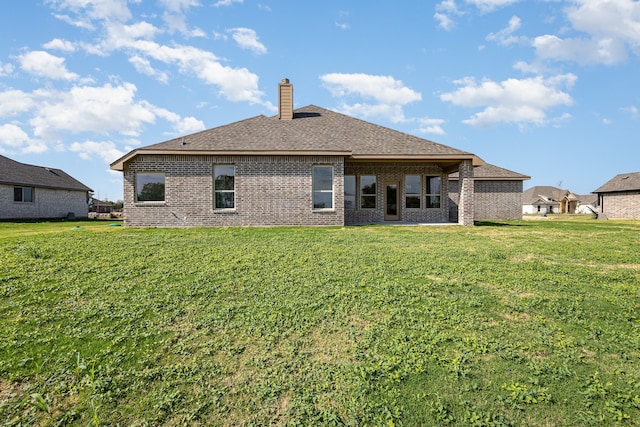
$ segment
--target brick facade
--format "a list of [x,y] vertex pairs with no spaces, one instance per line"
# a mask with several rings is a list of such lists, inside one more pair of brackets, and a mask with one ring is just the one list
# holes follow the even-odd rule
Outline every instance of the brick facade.
[[[351,163],[347,162],[345,166],[345,175],[376,175],[376,209],[359,209],[357,205],[355,209],[345,209],[345,224],[354,225],[384,222],[384,183],[390,181],[398,181],[400,185],[400,221],[411,223],[439,223],[448,222],[448,199],[445,195],[447,194],[447,175],[443,173],[442,169],[433,163],[404,163],[400,162],[378,163]],[[421,196],[422,201],[420,209],[407,209],[404,180],[406,175],[435,175],[441,177],[441,207],[430,209],[424,208],[424,187]]]
[[[197,226],[250,226],[291,225],[344,225],[343,192],[344,158],[339,156],[209,156],[139,155],[124,166],[124,217],[126,226],[184,227]],[[213,210],[213,168],[214,164],[235,166],[235,210]],[[312,169],[314,165],[333,165],[334,181],[334,206],[332,210],[313,210],[312,205]],[[135,202],[135,174],[139,172],[165,172],[165,202]]]
[[600,194],[600,205],[599,210],[606,215],[607,218],[612,219],[640,219],[640,191],[626,191],[624,192],[618,192],[604,193]]
[[42,188],[34,187],[34,202],[14,202],[14,186],[8,185],[0,184],[0,215],[0,219],[66,218],[70,214],[77,218],[87,218],[88,214],[88,203],[86,191],[78,191]]
[[470,160],[465,160],[461,162],[459,169],[459,185],[458,220],[458,224],[468,226],[474,224],[474,207],[475,203],[474,192],[474,171],[472,163]]
[[[124,217],[126,226],[153,227],[231,226],[309,225],[354,225],[384,222],[384,183],[397,180],[400,184],[400,221],[410,223],[439,223],[448,222],[449,202],[447,184],[447,176],[437,164],[420,162],[345,162],[342,156],[244,156],[148,155],[138,155],[124,166]],[[423,193],[421,208],[407,209],[406,204],[404,179],[406,175],[437,176],[441,178],[441,208],[425,208]],[[376,175],[376,209],[344,209],[344,175]],[[333,165],[334,177],[334,208],[330,210],[313,210],[312,205],[312,169],[314,165]],[[214,210],[213,168],[214,164],[235,166],[235,208],[231,210]],[[165,200],[161,202],[136,202],[135,197],[135,178],[137,173],[148,173],[161,172],[165,174]]]
[[[522,201],[523,181],[519,180],[475,180],[474,189],[474,220],[522,219]],[[459,197],[458,180],[451,180],[449,184],[450,212],[450,220],[457,221]]]

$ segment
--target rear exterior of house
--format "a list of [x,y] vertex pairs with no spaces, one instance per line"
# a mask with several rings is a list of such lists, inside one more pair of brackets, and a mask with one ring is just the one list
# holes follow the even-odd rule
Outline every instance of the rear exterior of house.
[[[474,220],[497,220],[522,219],[522,204],[523,182],[531,177],[487,163],[474,169]],[[457,221],[459,196],[458,185],[458,173],[454,173],[449,176],[449,183],[448,188],[450,203],[449,213],[451,221]]]
[[598,198],[598,212],[602,217],[612,219],[640,219],[640,171],[633,173],[626,173],[617,175],[597,189],[592,193],[596,193]]
[[294,110],[292,103],[292,86],[284,79],[279,86],[279,115],[272,117],[260,116],[135,150],[113,163],[110,168],[124,172],[124,216],[126,226],[147,227],[314,225],[348,225],[393,222],[416,223],[449,222],[448,174],[459,171],[461,185],[458,222],[464,225],[473,225],[473,167],[483,163],[476,155],[311,105]]
[[24,164],[0,155],[0,220],[19,219],[85,218],[88,216],[88,196],[91,189],[73,178],[60,169],[56,169]]

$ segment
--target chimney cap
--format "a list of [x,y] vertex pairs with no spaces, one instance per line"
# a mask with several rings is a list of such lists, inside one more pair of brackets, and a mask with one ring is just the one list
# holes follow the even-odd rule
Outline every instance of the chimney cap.
[[288,78],[283,78],[281,82],[283,84],[289,84],[290,82]]

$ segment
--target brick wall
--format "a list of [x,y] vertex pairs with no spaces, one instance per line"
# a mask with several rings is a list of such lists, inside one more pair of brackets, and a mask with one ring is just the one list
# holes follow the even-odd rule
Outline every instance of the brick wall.
[[[345,175],[376,175],[376,209],[345,209],[345,224],[353,225],[384,222],[384,182],[389,181],[400,181],[400,196],[401,204],[400,213],[402,222],[417,223],[435,223],[448,222],[448,215],[447,176],[436,164],[391,162],[389,163],[345,163]],[[407,209],[406,205],[404,180],[406,175],[441,175],[442,190],[441,205],[440,209],[424,209],[424,193],[422,196],[421,209]]]
[[88,215],[88,208],[87,193],[83,191],[58,190],[39,188],[34,188],[34,202],[14,202],[14,186],[4,185],[0,185],[0,219],[25,219],[48,218],[65,218],[70,212],[77,218],[86,218]]
[[474,224],[475,199],[474,194],[474,171],[472,163],[470,160],[465,160],[461,162],[459,169],[459,175],[458,188],[459,192],[458,211],[458,222],[460,225],[471,226]]
[[640,219],[640,191],[629,191],[631,192],[609,193],[602,193],[600,211],[604,213],[609,219]]
[[[522,196],[523,182],[519,180],[503,181],[475,180],[474,189],[474,220],[512,219],[522,219]],[[458,183],[457,179],[449,182],[449,197],[451,200],[450,219],[457,222],[457,206],[459,202]]]
[[[281,225],[344,225],[343,192],[344,159],[338,156],[195,156],[141,155],[124,165],[124,210],[125,226],[181,227],[200,226],[258,226]],[[231,211],[220,211],[213,208],[213,164],[235,165],[235,209]],[[313,165],[332,165],[334,169],[334,209],[330,211],[312,210],[312,169]],[[136,172],[165,172],[165,202],[135,202],[135,176]]]

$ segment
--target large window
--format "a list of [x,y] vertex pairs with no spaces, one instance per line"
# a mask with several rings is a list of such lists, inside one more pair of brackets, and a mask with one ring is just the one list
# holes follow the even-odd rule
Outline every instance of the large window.
[[14,187],[14,202],[21,202],[30,203],[34,201],[33,197],[34,193],[34,187]]
[[313,166],[312,186],[313,200],[313,209],[333,209],[333,166]]
[[344,175],[344,209],[355,209],[356,205],[356,177],[353,175]]
[[165,200],[165,173],[138,173],[136,176],[136,201],[141,202],[147,202],[151,201],[156,202]]
[[415,208],[419,209],[421,206],[421,177],[418,175],[407,175],[405,178],[405,184],[406,208]]
[[376,209],[376,176],[370,176],[364,175],[360,177],[360,207],[363,209]]
[[231,165],[214,165],[214,209],[235,209],[235,166]]
[[441,176],[425,176],[425,187],[426,195],[425,208],[441,208]]

